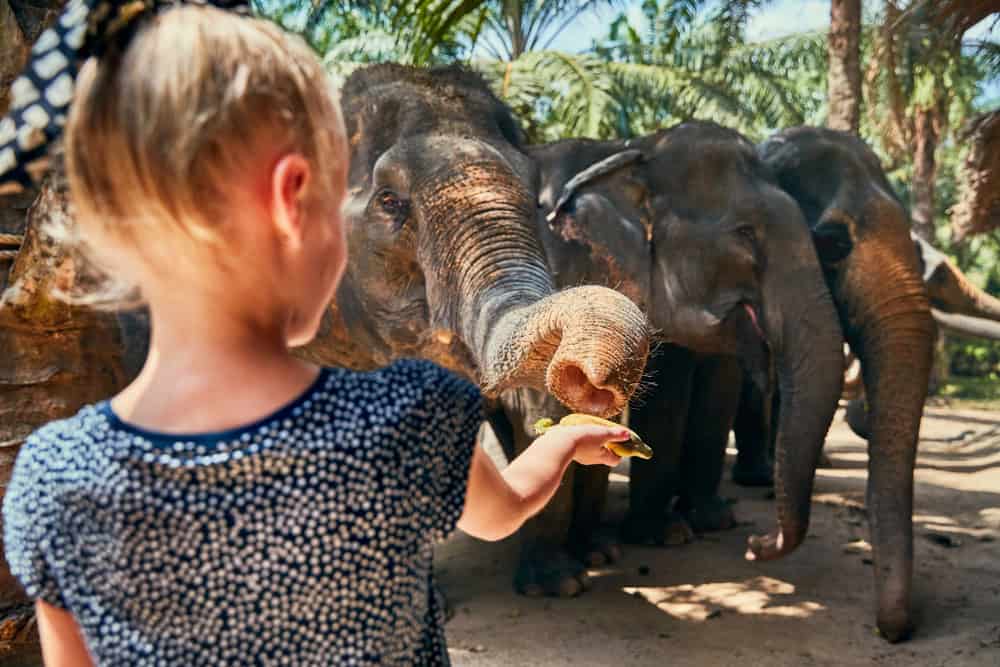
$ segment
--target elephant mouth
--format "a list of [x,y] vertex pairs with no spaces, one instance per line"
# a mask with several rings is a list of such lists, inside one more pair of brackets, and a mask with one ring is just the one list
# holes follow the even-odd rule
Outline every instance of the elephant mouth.
[[742,301],[739,305],[741,306],[748,319],[753,330],[762,340],[766,340],[765,334],[760,324],[757,307],[748,301]]
[[570,362],[553,364],[549,369],[547,375],[547,386],[552,388],[563,403],[575,407],[578,411],[598,415],[607,415],[616,414],[622,410],[629,397],[617,386],[593,381],[594,374],[588,374],[577,364]]

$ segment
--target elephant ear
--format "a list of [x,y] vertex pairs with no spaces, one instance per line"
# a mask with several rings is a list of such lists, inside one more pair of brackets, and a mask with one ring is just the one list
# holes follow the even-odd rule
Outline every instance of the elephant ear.
[[839,220],[832,216],[825,216],[812,230],[812,236],[820,261],[825,265],[830,265],[841,261],[847,257],[853,249],[854,243],[852,236],[850,223]]
[[[641,306],[648,300],[651,271],[646,265],[650,259],[648,231],[638,204],[645,200],[646,191],[640,175],[630,168],[641,161],[642,155],[637,149],[619,152],[586,167],[570,178],[560,190],[543,188],[540,202],[556,200],[543,224],[543,241],[555,274],[562,284],[598,284],[614,288]],[[626,171],[625,178],[609,180],[610,175]]]
[[616,153],[590,166],[574,175],[563,187],[559,197],[545,219],[551,224],[568,207],[579,190],[584,187],[624,167],[644,159],[642,152],[636,149],[628,149]]
[[807,179],[804,172],[815,165],[803,163],[801,148],[794,142],[780,134],[767,140],[758,147],[758,155],[768,168],[780,187],[796,201],[810,226],[815,247],[820,261],[827,266],[841,262],[852,252],[856,230],[856,216],[841,207],[835,190],[821,195],[811,179]]
[[939,268],[947,265],[947,257],[933,246],[915,233],[911,231],[911,235],[922,270],[922,277],[925,283],[929,282]]

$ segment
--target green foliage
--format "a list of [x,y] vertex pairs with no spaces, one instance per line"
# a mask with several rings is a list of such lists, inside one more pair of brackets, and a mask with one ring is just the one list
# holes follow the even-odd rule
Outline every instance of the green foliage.
[[590,55],[576,55],[553,51],[527,52],[515,61],[475,60],[470,65],[481,72],[496,92],[520,117],[531,140],[535,142],[550,141],[572,136],[599,137],[609,136],[613,132],[609,123],[610,111],[616,103],[612,95],[612,82],[606,62]]
[[455,60],[463,57],[467,49],[462,42],[462,33],[477,13],[482,14],[484,3],[480,0],[409,0],[405,2],[394,2],[390,0],[373,0],[362,2],[351,0],[317,0],[311,3],[300,0],[253,0],[256,12],[274,20],[288,30],[299,33],[323,56],[335,51],[343,62],[362,63],[379,62],[387,59],[414,64],[428,64]]
[[745,24],[752,2],[710,3],[693,1],[647,0],[643,3],[644,26],[637,25],[623,14],[612,25],[608,37],[593,50],[610,62],[615,82],[614,96],[619,102],[615,127],[616,135],[633,136],[694,117],[712,120],[733,127],[758,140],[776,128],[816,121],[825,99],[825,34],[807,33],[753,44],[745,39]]
[[483,4],[482,24],[470,35],[473,46],[481,46],[494,61],[511,62],[530,52],[550,50],[553,40],[583,14],[605,7],[624,6],[622,0],[490,0]]

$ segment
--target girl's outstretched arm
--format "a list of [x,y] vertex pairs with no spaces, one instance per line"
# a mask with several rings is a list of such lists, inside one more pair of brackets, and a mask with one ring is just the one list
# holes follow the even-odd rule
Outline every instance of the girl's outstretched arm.
[[600,464],[614,466],[620,458],[602,446],[609,441],[627,441],[629,436],[628,430],[594,425],[556,427],[537,439],[503,471],[498,471],[489,456],[477,445],[473,455],[464,509],[457,526],[466,533],[483,540],[499,540],[512,534],[528,519],[543,508],[555,492],[569,463],[575,461],[584,465]]
[[86,648],[81,631],[73,615],[68,611],[39,600],[35,605],[37,623],[45,667],[93,667],[93,662]]

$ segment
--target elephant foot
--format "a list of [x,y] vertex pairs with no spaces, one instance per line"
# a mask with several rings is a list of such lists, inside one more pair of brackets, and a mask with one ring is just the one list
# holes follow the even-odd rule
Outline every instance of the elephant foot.
[[902,610],[895,610],[892,612],[886,613],[879,611],[877,619],[877,627],[880,635],[890,643],[896,643],[909,639],[913,630],[913,626],[907,613]]
[[596,568],[611,564],[621,559],[623,554],[620,542],[614,535],[604,531],[599,531],[571,546],[571,553],[579,558],[587,567]]
[[773,466],[768,462],[762,461],[742,463],[738,458],[732,470],[732,481],[738,485],[748,487],[772,487],[774,483],[773,472]]
[[515,576],[514,586],[517,593],[532,597],[547,596],[568,598],[577,596],[589,588],[591,583],[583,563],[570,555],[564,548],[537,544],[523,551]]
[[731,503],[724,498],[717,496],[707,498],[694,501],[682,499],[679,509],[693,530],[697,533],[712,532],[732,529],[736,524]]
[[680,546],[694,541],[694,532],[683,516],[676,512],[667,512],[662,514],[650,515],[643,515],[629,514],[623,523],[621,529],[622,538],[625,543],[652,546]]

